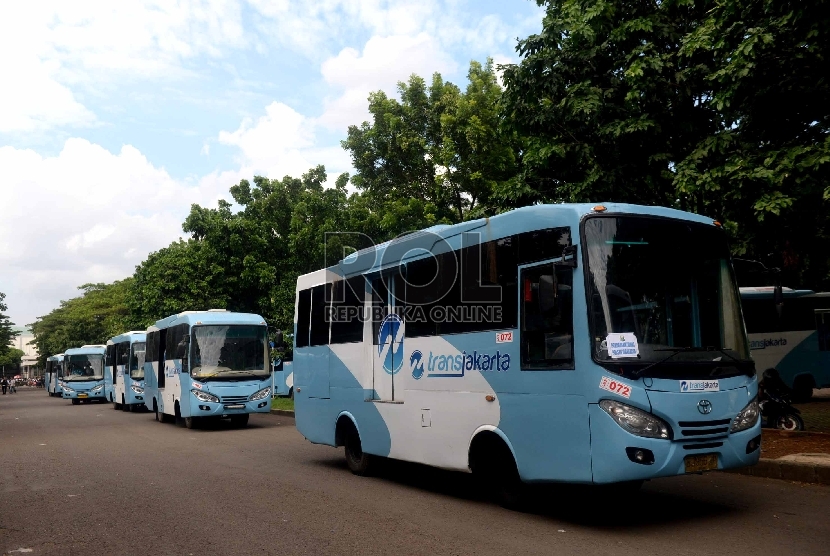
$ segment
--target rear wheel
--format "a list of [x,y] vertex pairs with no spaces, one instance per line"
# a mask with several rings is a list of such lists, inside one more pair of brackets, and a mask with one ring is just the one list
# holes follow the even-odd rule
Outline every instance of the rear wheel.
[[344,438],[344,453],[347,464],[352,473],[359,476],[366,476],[370,474],[374,466],[375,461],[375,457],[362,451],[362,443],[358,432],[353,424],[350,424]]
[[776,420],[775,427],[780,430],[791,431],[803,431],[805,427],[803,420],[798,414],[793,413],[790,413],[779,416]]
[[233,427],[243,428],[247,426],[249,419],[249,414],[244,414],[242,415],[230,415],[230,420]]

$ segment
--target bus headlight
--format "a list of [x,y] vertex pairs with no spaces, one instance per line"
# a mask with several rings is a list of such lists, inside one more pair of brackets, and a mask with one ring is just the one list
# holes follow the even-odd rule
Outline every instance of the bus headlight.
[[74,393],[75,391],[75,390],[68,386],[64,384],[62,387],[63,391],[67,393]]
[[249,401],[254,401],[263,399],[269,396],[271,392],[271,387],[266,387],[257,392],[253,394],[249,397]]
[[196,398],[200,401],[207,402],[219,403],[220,399],[218,397],[206,392],[195,389],[190,390]]
[[91,389],[91,392],[99,392],[104,389],[104,385],[103,384],[99,384]]
[[652,414],[619,402],[612,400],[606,399],[599,402],[599,406],[615,420],[620,427],[635,435],[644,437],[662,439],[671,439],[671,430],[667,423]]
[[137,394],[142,394],[144,393],[144,389],[138,385],[132,384],[131,386],[131,390]]
[[760,415],[760,411],[758,401],[756,396],[744,409],[742,409],[733,421],[730,430],[733,433],[742,431],[753,427],[757,422]]

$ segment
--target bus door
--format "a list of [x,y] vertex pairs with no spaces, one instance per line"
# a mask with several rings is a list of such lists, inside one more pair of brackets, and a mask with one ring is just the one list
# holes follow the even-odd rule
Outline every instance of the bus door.
[[396,383],[403,384],[400,380],[396,381],[396,376],[403,366],[403,356],[404,324],[402,303],[397,300],[395,294],[395,281],[392,273],[369,278],[372,289],[372,324],[373,346],[372,354],[373,368],[373,399],[388,402],[403,402],[403,388],[396,390]]

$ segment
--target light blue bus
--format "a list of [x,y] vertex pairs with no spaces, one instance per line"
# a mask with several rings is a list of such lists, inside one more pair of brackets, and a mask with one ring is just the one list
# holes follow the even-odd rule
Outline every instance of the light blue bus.
[[294,352],[296,427],[310,442],[344,447],[347,464],[355,474],[368,473],[377,455],[479,474],[508,506],[520,499],[525,483],[554,482],[637,485],[647,479],[752,465],[759,460],[760,430],[755,369],[749,353],[726,235],[714,220],[669,208],[614,204],[538,205],[451,226],[437,226],[356,252],[333,266],[299,277],[296,291]]
[[273,396],[289,397],[293,398],[293,361],[277,360],[273,366],[273,388]]
[[740,289],[751,353],[759,374],[770,368],[775,368],[786,385],[793,389],[794,398],[798,401],[805,401],[811,397],[814,389],[830,387],[830,292],[817,293],[811,290],[795,290],[783,287],[783,303],[779,310],[775,304],[773,287],[746,287]]
[[62,396],[62,392],[60,384],[63,373],[63,368],[64,354],[62,353],[48,357],[44,374],[44,383],[46,391],[50,397],[58,396]]
[[144,396],[144,370],[146,333],[142,331],[130,331],[114,337],[107,341],[106,351],[105,370],[106,395],[108,400],[113,403],[113,408],[128,411],[137,411],[145,407]]
[[70,399],[73,405],[94,400],[106,402],[104,376],[104,358],[107,346],[101,345],[85,345],[79,348],[67,349],[64,354],[64,370],[61,385],[63,399]]
[[207,311],[186,311],[158,321],[147,330],[144,395],[147,408],[154,412],[158,421],[183,420],[187,428],[196,428],[202,419],[228,416],[234,426],[243,427],[247,425],[250,413],[269,413],[271,398],[271,375],[267,325],[262,316],[214,309]]

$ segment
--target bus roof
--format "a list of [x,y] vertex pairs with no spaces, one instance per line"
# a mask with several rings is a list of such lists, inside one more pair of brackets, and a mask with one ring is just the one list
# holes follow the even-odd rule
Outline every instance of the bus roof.
[[146,331],[129,331],[113,337],[107,341],[107,346],[128,341],[132,343],[135,342],[142,342],[146,340]]
[[[664,217],[712,225],[714,219],[670,208],[619,203],[581,203],[577,204],[543,204],[524,207],[493,216],[451,225],[437,225],[352,253],[332,267],[312,272],[301,277],[304,288],[331,280],[326,274],[331,273],[337,276],[350,276],[370,272],[397,265],[403,260],[411,260],[423,257],[428,252],[439,252],[435,248],[437,244],[443,241],[453,249],[461,248],[461,235],[466,232],[480,233],[482,243],[529,231],[566,226],[577,227],[584,217],[591,215],[616,215],[625,214]],[[593,210],[601,204],[603,211]]]
[[64,356],[77,355],[94,355],[98,354],[102,355],[105,354],[106,346],[102,345],[86,345],[79,348],[72,348],[68,349],[64,352]]
[[61,354],[56,354],[48,357],[46,361],[60,361],[64,359],[64,353],[59,353]]
[[[774,287],[770,286],[766,286],[762,287],[741,287],[739,290],[742,298],[751,299],[757,299],[772,298],[774,294]],[[794,290],[787,287],[783,287],[782,292],[785,298],[790,298],[812,296],[825,296],[829,294],[821,293],[816,294],[813,290]]]
[[147,332],[156,330],[165,329],[179,324],[198,325],[266,325],[265,320],[260,315],[248,313],[239,313],[222,310],[209,310],[207,311],[187,311],[172,315],[158,321],[153,325],[148,328]]

